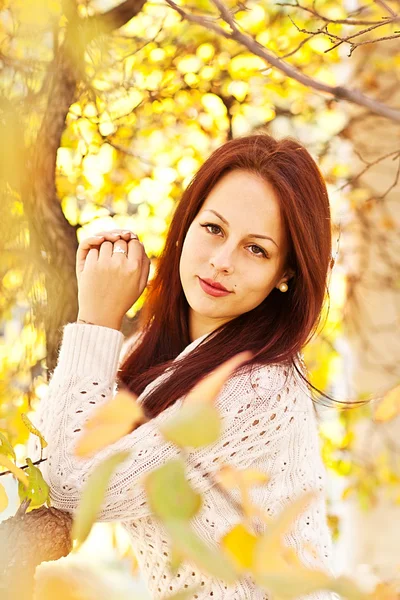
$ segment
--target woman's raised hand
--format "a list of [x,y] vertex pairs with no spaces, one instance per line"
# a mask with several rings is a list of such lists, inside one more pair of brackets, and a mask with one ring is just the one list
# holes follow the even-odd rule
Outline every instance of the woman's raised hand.
[[[94,324],[113,328],[120,329],[124,315],[142,294],[147,285],[150,268],[150,260],[147,256],[143,245],[131,231],[117,229],[109,231],[102,231],[93,236],[84,239],[79,245],[76,258],[76,272],[78,283],[78,296],[79,310],[78,319]],[[120,248],[126,252],[115,252],[116,248]]]

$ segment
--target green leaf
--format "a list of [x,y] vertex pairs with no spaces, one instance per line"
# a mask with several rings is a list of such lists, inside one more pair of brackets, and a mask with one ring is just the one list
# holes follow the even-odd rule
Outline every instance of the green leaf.
[[196,403],[184,404],[180,410],[171,418],[159,428],[161,433],[165,438],[181,447],[193,447],[198,448],[215,442],[219,439],[222,427],[221,420],[218,410],[211,404],[206,402],[198,402]]
[[0,449],[0,453],[12,456],[13,459],[16,460],[16,456],[13,448],[7,437],[2,433],[0,431],[0,438],[1,444]]
[[186,479],[185,474],[185,463],[180,459],[174,459],[169,461],[164,465],[154,470],[147,475],[145,479],[145,487],[150,507],[155,515],[163,520],[172,519],[176,519],[189,520],[199,511],[202,505],[202,497],[190,485]]
[[96,466],[92,473],[90,474],[81,494],[77,510],[74,519],[72,530],[72,538],[76,540],[78,545],[73,549],[77,550],[87,538],[95,522],[100,511],[109,482],[113,473],[118,466],[130,456],[130,452],[125,451],[114,454]]
[[32,500],[29,506],[29,509],[38,508],[46,502],[49,496],[49,487],[44,478],[39,468],[33,464],[29,457],[26,461],[28,466],[25,470],[25,472],[28,477],[28,487],[25,487],[19,480],[18,487],[18,492],[21,503],[26,499]]
[[166,528],[176,549],[186,558],[197,565],[202,571],[210,575],[223,580],[228,583],[232,583],[236,581],[238,577],[238,571],[230,558],[223,554],[220,550],[214,549],[201,540],[191,527],[189,523],[179,519],[171,519],[164,522]]

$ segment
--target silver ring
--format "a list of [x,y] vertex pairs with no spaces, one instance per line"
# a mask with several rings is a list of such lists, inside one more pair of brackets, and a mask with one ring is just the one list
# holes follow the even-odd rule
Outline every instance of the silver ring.
[[119,246],[116,246],[114,250],[113,249],[113,254],[116,253],[122,253],[127,254],[127,253],[124,249]]

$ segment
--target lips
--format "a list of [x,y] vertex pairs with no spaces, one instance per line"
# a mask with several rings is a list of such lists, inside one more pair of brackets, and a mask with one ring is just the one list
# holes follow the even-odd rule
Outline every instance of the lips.
[[205,279],[199,278],[203,281],[215,289],[220,290],[227,292],[230,292],[222,284],[218,283],[213,280],[209,279]]

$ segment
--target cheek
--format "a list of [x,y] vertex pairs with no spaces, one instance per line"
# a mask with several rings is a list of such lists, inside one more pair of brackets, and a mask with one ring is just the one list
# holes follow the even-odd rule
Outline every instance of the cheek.
[[207,253],[207,247],[201,235],[194,229],[189,229],[184,242],[182,250],[181,261],[184,263],[185,267],[189,267],[192,264],[197,262],[204,257]]

